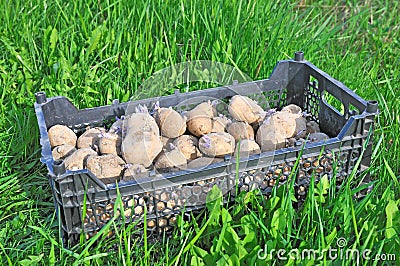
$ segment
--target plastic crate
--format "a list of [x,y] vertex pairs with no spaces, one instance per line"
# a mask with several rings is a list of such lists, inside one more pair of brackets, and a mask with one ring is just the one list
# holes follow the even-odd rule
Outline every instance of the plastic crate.
[[[94,234],[114,216],[114,204],[117,197],[117,188],[115,183],[106,185],[88,170],[66,171],[63,161],[53,161],[47,130],[56,123],[66,125],[76,132],[82,132],[88,126],[101,126],[106,124],[117,116],[124,115],[127,107],[142,104],[151,107],[157,100],[163,108],[169,106],[190,109],[191,106],[181,104],[183,100],[193,99],[192,103],[203,101],[209,98],[228,99],[236,94],[247,95],[272,107],[278,108],[291,103],[298,105],[311,114],[311,119],[318,122],[322,131],[329,135],[330,139],[324,142],[307,143],[302,151],[302,145],[259,154],[241,159],[239,179],[236,179],[235,158],[226,157],[223,162],[210,165],[199,171],[190,171],[186,170],[161,175],[151,172],[149,177],[141,179],[139,183],[135,181],[118,183],[118,189],[121,194],[127,223],[143,219],[143,209],[146,204],[147,211],[147,228],[150,234],[163,232],[173,228],[177,214],[202,208],[208,191],[215,184],[225,193],[234,196],[235,191],[246,191],[258,188],[268,197],[274,186],[285,183],[299,155],[301,156],[294,184],[297,198],[303,201],[312,175],[317,182],[321,176],[335,177],[336,185],[353,171],[360,173],[370,167],[374,119],[378,112],[378,103],[374,101],[365,101],[344,85],[305,60],[302,52],[296,52],[294,60],[279,61],[269,79],[184,93],[177,91],[172,95],[124,103],[114,100],[112,105],[79,110],[65,97],[46,98],[45,92],[36,93],[35,109],[40,131],[40,141],[42,148],[42,162],[46,164],[64,241],[73,244],[77,242],[82,231],[89,237]],[[343,114],[327,103],[325,97],[328,93],[343,104]],[[83,208],[86,193],[86,214],[83,218]],[[360,164],[355,163],[361,157]]]

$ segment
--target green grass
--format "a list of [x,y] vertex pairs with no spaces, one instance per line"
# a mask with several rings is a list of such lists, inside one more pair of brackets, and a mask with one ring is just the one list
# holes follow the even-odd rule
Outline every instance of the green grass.
[[[116,264],[212,264],[264,263],[257,259],[257,251],[266,244],[269,249],[313,248],[320,251],[330,246],[334,247],[338,238],[345,238],[352,249],[372,249],[370,257],[383,253],[396,254],[397,262],[388,262],[394,265],[400,261],[400,189],[399,185],[400,123],[400,65],[399,2],[394,0],[344,1],[239,1],[140,1],[6,1],[0,1],[0,126],[0,260],[4,265],[32,264],[69,265],[73,263],[93,265]],[[303,209],[297,213],[292,207],[292,191],[288,185],[275,190],[276,198],[266,202],[254,193],[242,195],[233,207],[221,206],[215,200],[197,223],[180,222],[174,237],[161,243],[138,245],[129,237],[135,229],[131,224],[120,228],[115,239],[106,239],[99,233],[100,244],[88,242],[71,249],[61,248],[57,220],[44,166],[39,162],[40,154],[39,136],[33,106],[35,92],[42,90],[49,96],[65,95],[81,108],[110,104],[113,99],[127,101],[141,84],[156,71],[177,63],[196,60],[210,60],[235,66],[254,79],[267,78],[278,60],[291,58],[294,51],[303,50],[307,59],[352,89],[364,99],[375,99],[379,101],[381,113],[376,124],[372,165],[369,171],[375,186],[370,194],[361,201],[352,197],[355,192],[349,178],[339,192],[328,181],[321,182],[311,191]],[[361,261],[362,265],[381,264],[377,261]],[[353,263],[337,259],[333,265]],[[317,263],[332,264],[325,259]],[[284,264],[274,256],[275,263]]]

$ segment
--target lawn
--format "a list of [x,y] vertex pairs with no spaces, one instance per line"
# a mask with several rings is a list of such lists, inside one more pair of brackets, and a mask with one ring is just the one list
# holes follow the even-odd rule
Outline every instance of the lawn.
[[[2,0],[0,4],[0,127],[0,262],[5,265],[69,265],[73,264],[102,265],[204,264],[311,265],[315,264],[340,265],[351,265],[356,263],[339,256],[334,262],[326,254],[315,261],[308,259],[279,259],[276,253],[271,257],[260,258],[260,251],[275,249],[294,250],[312,249],[319,252],[337,247],[339,239],[344,240],[347,248],[361,251],[370,250],[369,259],[359,259],[362,265],[398,265],[400,261],[400,136],[400,33],[399,2],[394,0],[340,1],[325,0],[279,1],[234,0],[230,1],[176,1],[172,0],[138,1],[40,1]],[[52,196],[46,175],[47,170],[40,162],[40,150],[38,127],[33,107],[35,91],[45,91],[49,97],[64,95],[80,108],[93,107],[110,104],[114,98],[125,102],[132,97],[139,86],[156,71],[180,62],[206,60],[228,64],[238,68],[254,80],[268,78],[278,60],[292,58],[295,51],[304,51],[306,59],[345,84],[364,99],[379,100],[380,114],[376,121],[372,162],[369,172],[373,187],[368,196],[362,199],[355,197],[360,176],[353,176],[345,181],[340,190],[326,180],[315,187],[302,208],[297,211],[292,208],[292,191],[288,185],[274,191],[274,199],[266,202],[256,193],[243,194],[233,206],[214,204],[195,221],[180,221],[173,236],[157,243],[131,237],[134,227],[128,225],[118,229],[115,238],[105,239],[106,231],[99,235],[99,242],[83,241],[80,246],[62,248]]]

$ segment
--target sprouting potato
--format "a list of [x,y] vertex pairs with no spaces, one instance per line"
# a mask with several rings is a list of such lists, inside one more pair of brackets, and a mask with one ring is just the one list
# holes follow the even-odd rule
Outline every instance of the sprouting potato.
[[156,157],[162,150],[163,145],[160,139],[160,134],[158,126],[153,117],[146,111],[132,114],[126,122],[126,134],[123,139],[121,147],[121,153],[126,162],[130,164],[141,164],[146,167],[149,167],[153,162]]
[[74,145],[67,144],[63,144],[54,148],[52,151],[52,155],[54,159],[54,160],[63,159],[64,159],[76,151],[76,149]]
[[94,127],[96,128],[91,128],[87,130],[78,138],[77,143],[77,147],[78,149],[85,148],[90,148],[97,149],[99,145],[99,141],[101,137],[106,131],[104,128],[100,127]]
[[88,156],[86,165],[87,169],[91,171],[95,175],[106,184],[114,183],[120,179],[125,163],[122,159],[116,155],[112,154],[103,155],[99,156],[96,155],[92,156]]
[[48,131],[48,135],[51,147],[53,148],[54,147],[66,144],[74,146],[76,146],[77,137],[73,131],[69,128],[67,126],[61,125],[53,125]]
[[172,145],[178,149],[186,158],[188,160],[192,160],[197,158],[198,157],[203,156],[197,147],[198,145],[198,140],[196,137],[189,135],[182,135],[173,141]]
[[157,123],[161,131],[161,135],[162,135],[169,138],[175,138],[185,133],[186,129],[186,118],[171,108],[158,108],[155,112],[154,116]]
[[214,116],[213,108],[210,102],[205,102],[200,104],[193,109],[187,112],[185,115],[187,118],[187,127],[190,132],[194,135],[198,137],[202,136],[202,135],[210,133],[212,130],[212,124],[213,114]]
[[90,148],[83,148],[77,150],[65,159],[64,164],[65,162],[66,169],[71,170],[80,170],[85,168],[86,164],[87,157],[93,155],[91,156],[96,156],[98,152],[96,152]]
[[281,111],[283,112],[287,112],[289,113],[301,115],[302,114],[302,110],[301,107],[298,106],[294,104],[290,104],[288,105],[284,107],[283,107]]
[[129,165],[127,169],[124,171],[123,178],[124,181],[136,180],[144,176],[147,176],[148,171],[143,165],[137,164],[132,164],[134,165]]
[[218,157],[222,157],[225,155],[229,155],[233,153],[235,148],[235,140],[233,136],[227,133],[215,132],[217,133],[210,133],[200,138],[199,143],[199,148],[201,152],[208,156]]
[[175,140],[175,138],[169,138],[164,136],[160,136],[160,139],[163,146],[163,150],[169,150],[171,149],[171,145]]
[[280,111],[282,112],[277,112],[270,116],[267,116],[263,124],[269,125],[274,131],[279,132],[284,138],[299,137],[297,138],[305,137],[307,133],[306,128],[306,119],[300,114],[293,114],[288,112],[284,112]]
[[115,133],[103,133],[100,138],[99,143],[99,149],[101,154],[112,154],[117,155],[121,154],[121,145],[122,141],[121,136]]
[[272,122],[266,122],[261,125],[260,126],[257,132],[256,136],[256,140],[260,147],[262,152],[271,151],[277,149],[279,149],[285,147],[285,137],[275,126]]
[[145,166],[145,167],[149,167],[158,154],[162,151],[162,144],[160,139],[158,135],[153,131],[143,131],[132,134],[128,133],[122,143],[122,155],[126,162],[132,164],[141,164]]
[[127,117],[123,116],[112,124],[108,132],[108,133],[117,134],[122,137],[123,136],[125,136],[126,132],[126,125]]
[[254,140],[254,133],[253,129],[248,123],[244,122],[231,122],[227,127],[227,132],[233,136],[236,142],[237,141],[245,139],[250,139]]
[[151,131],[155,133],[159,136],[160,135],[159,128],[155,120],[150,114],[145,112],[146,113],[134,113],[129,116],[129,118],[127,118],[125,123],[124,123],[126,134],[133,134],[137,132],[141,132],[145,131],[149,132]]
[[249,124],[262,121],[264,118],[266,112],[253,100],[245,96],[235,95],[230,101],[228,108],[230,114],[235,120],[245,122]]

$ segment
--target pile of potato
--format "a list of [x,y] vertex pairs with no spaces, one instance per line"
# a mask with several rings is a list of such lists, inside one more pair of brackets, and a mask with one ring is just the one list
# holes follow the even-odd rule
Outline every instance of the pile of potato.
[[63,159],[68,170],[88,169],[105,183],[114,183],[121,180],[127,181],[146,176],[149,170],[155,170],[162,173],[187,169],[199,168],[213,163],[222,161],[225,155],[235,155],[239,152],[241,157],[245,157],[259,153],[287,147],[307,141],[318,141],[328,139],[327,135],[320,132],[319,125],[313,121],[307,121],[306,115],[299,106],[291,104],[278,111],[274,109],[264,110],[254,101],[246,96],[236,95],[231,98],[228,107],[229,117],[218,113],[214,105],[210,102],[203,102],[189,111],[180,113],[171,108],[159,107],[157,103],[152,113],[142,106],[137,106],[136,112],[116,121],[108,130],[102,127],[89,128],[78,137],[71,129],[63,125],[55,125],[49,129],[48,133],[54,159]]

